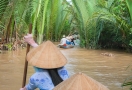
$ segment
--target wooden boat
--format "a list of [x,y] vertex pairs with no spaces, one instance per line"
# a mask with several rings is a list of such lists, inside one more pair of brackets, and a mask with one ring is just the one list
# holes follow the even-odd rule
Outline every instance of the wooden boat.
[[73,48],[75,46],[73,45],[57,45],[61,48]]

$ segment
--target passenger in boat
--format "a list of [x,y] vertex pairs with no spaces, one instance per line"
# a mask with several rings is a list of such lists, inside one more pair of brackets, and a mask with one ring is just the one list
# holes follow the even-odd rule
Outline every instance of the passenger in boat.
[[68,35],[66,38],[64,34],[63,37],[60,42],[59,47],[62,48],[73,48],[74,46],[71,41],[70,37]]
[[74,45],[75,45],[74,40],[76,39],[72,36],[73,35],[69,36],[71,40],[71,44]]
[[72,43],[71,44],[71,40],[70,36],[67,36],[66,39],[67,39],[66,42],[67,45],[71,45]]
[[[28,34],[28,35],[24,37],[25,42],[26,42],[31,45],[31,46],[35,48],[34,49],[30,51],[27,55],[27,59],[29,58],[33,58],[34,60],[34,61],[31,59],[33,63],[36,62],[38,62],[32,67],[35,69],[35,73],[31,76],[29,82],[24,88],[20,88],[20,90],[36,90],[34,89],[39,88],[41,90],[52,90],[53,88],[64,80],[68,79],[69,77],[68,72],[64,66],[65,65],[67,61],[63,54],[50,42],[48,41],[40,45],[39,45],[33,40],[32,35],[33,34]],[[60,59],[56,60],[52,60],[50,59],[55,59],[59,57],[61,57]],[[39,52],[39,57],[42,57],[40,58],[36,57],[36,56]],[[55,55],[53,54],[57,55],[53,58],[54,57],[49,57],[50,56]],[[40,53],[41,49],[41,47],[43,52]],[[35,54],[33,50],[37,50],[35,52]],[[44,53],[45,51],[49,51],[45,53]],[[54,64],[53,62],[55,61],[56,63]],[[48,56],[48,59],[47,56],[45,55],[49,55]],[[41,54],[42,53],[44,54]],[[42,63],[43,62],[45,63]]]
[[59,46],[63,48],[66,48],[67,45],[66,44],[67,39],[66,38],[64,34],[60,42]]

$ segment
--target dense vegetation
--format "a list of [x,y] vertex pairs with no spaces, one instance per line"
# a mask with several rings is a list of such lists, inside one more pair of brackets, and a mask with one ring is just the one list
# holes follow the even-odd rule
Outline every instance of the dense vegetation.
[[123,49],[128,51],[131,52],[132,50],[132,20],[131,22],[132,14],[132,4],[131,0],[71,0],[71,4],[65,0],[1,0],[0,3],[0,38],[4,38],[8,43],[10,41],[9,38],[21,39],[26,33],[28,33],[29,24],[32,24],[32,32],[34,36],[34,37],[39,44],[43,41],[49,39],[53,41],[59,41],[64,33],[66,35],[72,34],[75,32],[79,32],[81,42],[80,46],[82,47],[94,49],[109,48]]

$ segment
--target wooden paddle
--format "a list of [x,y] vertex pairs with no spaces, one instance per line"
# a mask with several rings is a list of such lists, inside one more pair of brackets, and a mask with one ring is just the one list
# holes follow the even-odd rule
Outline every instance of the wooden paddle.
[[[23,79],[22,88],[25,86],[26,82],[27,70],[28,65],[28,61],[26,60],[26,56],[25,58],[25,63],[24,70]],[[30,49],[30,45],[28,43],[27,45],[26,55],[27,57],[27,53],[28,53]],[[29,34],[33,33],[32,32],[32,24],[30,24],[29,27]]]

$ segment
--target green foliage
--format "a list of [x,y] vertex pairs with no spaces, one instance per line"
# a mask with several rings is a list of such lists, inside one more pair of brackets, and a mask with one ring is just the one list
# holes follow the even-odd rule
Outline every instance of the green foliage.
[[10,2],[7,0],[1,0],[0,3],[0,27],[1,33],[7,34],[7,27],[9,24],[10,18],[13,17],[11,23],[11,35],[12,33],[17,34],[15,33],[21,34],[20,37],[21,37],[26,33],[28,32],[28,27],[31,22],[33,26],[33,27],[32,31],[34,35],[36,40],[40,43],[44,40],[48,40],[49,39],[55,41],[59,41],[61,38],[63,34],[68,35],[74,32],[75,31],[79,32],[80,36],[81,43],[81,47],[92,48],[92,49],[103,48],[119,48],[117,47],[123,48],[126,50],[131,50],[131,43],[132,37],[130,28],[132,28],[131,17],[131,5],[129,0],[76,0],[71,0],[73,4],[69,4],[66,0],[17,0],[11,0]]
[[[97,1],[96,3],[96,0],[84,0],[86,1],[80,0],[72,0],[74,7],[75,7],[74,12],[76,13],[74,17],[76,17],[75,20],[76,18],[77,25],[79,29],[80,38],[81,40],[81,44],[84,44],[81,46],[87,47],[88,49],[89,42],[88,33],[89,31],[87,27],[91,18],[94,13],[95,12],[99,9],[96,8]],[[92,27],[91,25],[90,27]]]
[[[124,87],[129,87],[129,90],[132,90],[132,76],[130,76],[126,78],[121,86]],[[126,70],[130,70],[130,74],[131,72],[131,64],[127,66],[129,67],[126,68]]]
[[[132,82],[130,81],[131,82],[126,82],[122,84],[122,87],[126,86],[130,86],[130,90],[132,90]],[[128,79],[132,79],[132,77],[130,78]]]
[[7,47],[9,51],[12,50],[12,43],[8,43],[4,46],[8,46]]
[[0,0],[0,22],[1,20],[1,19],[7,6],[9,2],[7,1],[9,0]]
[[[129,41],[132,37],[130,34],[130,26],[131,28],[130,17],[129,12],[126,6],[126,3],[121,1],[113,0],[113,2],[108,2],[108,4],[102,5],[100,5],[104,3],[98,3],[98,7],[102,9],[104,5],[104,9],[106,9],[107,10],[102,10],[102,12],[99,12],[95,13],[91,19],[91,22],[93,23],[88,23],[87,29],[88,31],[87,36],[88,44],[88,48],[118,48],[123,49],[121,48],[128,50],[132,48],[129,45]],[[108,7],[106,6],[109,5]],[[92,26],[91,28],[89,27]],[[121,5],[118,5],[119,4]],[[108,12],[109,11],[111,12]]]
[[128,45],[132,46],[132,40],[130,40],[130,44]]
[[[132,21],[132,1],[130,0],[126,0],[127,7],[128,7],[131,18]],[[132,22],[131,21],[131,23],[132,23]]]

